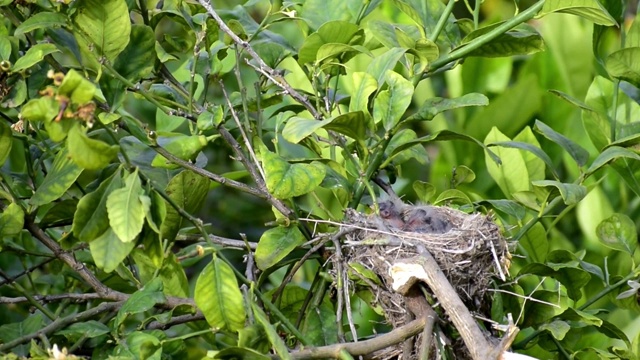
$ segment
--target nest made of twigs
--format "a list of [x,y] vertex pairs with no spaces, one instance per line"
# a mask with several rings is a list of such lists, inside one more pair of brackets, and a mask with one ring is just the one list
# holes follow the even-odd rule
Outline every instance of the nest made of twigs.
[[[395,328],[404,324],[408,318],[404,296],[393,291],[391,285],[390,267],[398,260],[413,258],[419,255],[421,249],[426,249],[436,260],[442,271],[461,299],[472,312],[490,318],[489,311],[490,305],[485,294],[493,277],[504,277],[509,256],[507,244],[498,227],[489,216],[478,213],[469,214],[447,207],[428,207],[430,220],[445,221],[440,227],[446,227],[444,231],[424,232],[406,231],[378,214],[364,215],[349,209],[346,215],[346,226],[357,229],[346,234],[343,260],[348,263],[357,263],[374,272],[380,277],[381,285],[374,288],[377,302],[383,308],[387,321]],[[403,204],[405,213],[414,211],[418,206]]]

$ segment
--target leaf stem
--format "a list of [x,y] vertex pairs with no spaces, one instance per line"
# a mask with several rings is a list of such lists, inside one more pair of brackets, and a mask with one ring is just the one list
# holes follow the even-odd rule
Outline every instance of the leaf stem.
[[453,10],[456,0],[449,0],[449,1],[444,11],[440,17],[432,34],[427,38],[435,43],[440,34],[444,28]]
[[470,43],[464,45],[451,52],[447,55],[433,62],[423,76],[433,72],[438,69],[448,64],[464,57],[516,26],[529,20],[535,16],[540,10],[544,4],[545,0],[540,0],[524,11],[487,33],[475,39]]

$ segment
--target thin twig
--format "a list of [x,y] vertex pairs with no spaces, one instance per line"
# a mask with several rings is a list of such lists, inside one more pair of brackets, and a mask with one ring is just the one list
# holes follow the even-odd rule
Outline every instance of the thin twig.
[[[80,293],[69,293],[65,294],[45,295],[34,295],[33,298],[34,300],[45,303],[58,301],[70,299],[77,303],[79,302],[83,302],[95,299],[101,299],[100,295],[96,293],[88,293],[84,294]],[[0,304],[12,304],[21,303],[29,301],[29,299],[23,296],[19,297],[4,297],[0,296]]]
[[260,173],[263,182],[266,181],[266,176],[261,166],[253,149],[253,147],[242,126],[235,110],[234,109],[223,83],[220,79],[220,86],[224,96],[233,118],[242,136],[246,146],[247,150],[252,158],[255,167]]
[[214,19],[218,24],[221,30],[229,36],[233,41],[247,52],[257,63],[260,72],[269,74],[269,79],[276,85],[282,88],[287,93],[306,108],[310,112],[314,118],[319,119],[321,118],[321,114],[312,106],[308,99],[292,88],[290,84],[275,70],[267,65],[247,41],[245,41],[240,38],[230,29],[213,8],[209,0],[199,0],[198,1]]
[[227,186],[258,197],[264,199],[267,197],[264,193],[257,189],[240,182],[226,178],[203,169],[188,161],[183,160],[177,157],[159,145],[150,145],[154,150],[171,162],[176,164],[184,168],[192,171],[202,176],[210,179],[222,185]]

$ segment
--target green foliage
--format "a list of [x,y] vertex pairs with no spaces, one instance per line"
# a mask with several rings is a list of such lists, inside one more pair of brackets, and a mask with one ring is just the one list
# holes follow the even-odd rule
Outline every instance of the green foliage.
[[[514,351],[540,358],[637,358],[640,341],[633,320],[638,311],[637,220],[640,210],[640,67],[640,19],[622,1],[542,0],[513,11],[512,2],[406,0],[269,2],[175,1],[74,0],[54,2],[0,1],[0,314],[0,354],[52,358],[58,350],[101,358],[201,359],[206,358],[300,358],[337,356],[333,345],[344,342],[340,357],[360,355],[355,339],[384,348],[376,335],[387,331],[397,344],[406,340],[383,323],[384,309],[375,290],[390,285],[360,263],[342,264],[344,213],[350,208],[365,214],[379,209],[378,200],[391,188],[406,200],[489,214],[514,247],[507,279],[496,279],[482,304],[490,304],[492,320],[504,326],[512,317],[521,331],[513,343]],[[459,332],[437,323],[439,335],[459,343]],[[454,359],[453,350],[442,344],[440,356]]]

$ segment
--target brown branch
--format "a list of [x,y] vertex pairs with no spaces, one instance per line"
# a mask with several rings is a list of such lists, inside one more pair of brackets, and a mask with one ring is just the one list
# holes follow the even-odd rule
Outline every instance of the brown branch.
[[113,290],[105,285],[91,272],[87,268],[84,264],[77,261],[71,253],[61,248],[57,242],[44,233],[45,232],[36,225],[31,217],[27,217],[25,220],[25,228],[36,238],[52,251],[54,255],[65,263],[75,271],[92,288],[98,293],[101,298],[110,300],[119,301],[124,300],[128,297],[126,294]]
[[234,42],[248,53],[258,65],[256,69],[258,71],[264,75],[276,85],[283,89],[287,93],[306,108],[312,115],[315,119],[321,119],[321,115],[311,104],[306,97],[302,95],[294,89],[286,81],[278,72],[266,64],[248,42],[241,39],[230,29],[213,8],[209,0],[199,0],[198,1],[214,19],[218,24],[221,30],[227,34]]
[[[253,242],[245,242],[241,240],[231,239],[222,237],[215,235],[209,234],[209,240],[213,243],[227,247],[231,248],[248,249],[255,250],[257,247],[257,243]],[[200,241],[205,239],[201,235],[189,234],[180,234],[176,236],[176,241]]]
[[164,323],[160,322],[156,320],[151,322],[147,324],[145,328],[148,330],[164,330],[168,328],[173,326],[195,321],[204,320],[204,315],[199,311],[195,314],[188,314],[176,316],[172,318],[168,322]]
[[425,249],[420,249],[420,256],[410,259],[396,261],[391,268],[391,275],[394,280],[393,289],[401,293],[407,293],[417,281],[424,281],[433,292],[460,334],[474,360],[496,359],[494,347],[489,343],[484,334],[477,324],[474,318],[459,297],[431,254]]
[[[357,356],[366,355],[399,343],[410,337],[414,336],[420,333],[428,322],[427,317],[422,317],[411,322],[388,333],[378,336],[374,338],[358,342],[336,344],[314,348],[308,348],[304,350],[290,353],[292,359],[310,359],[333,358],[340,358],[339,353],[344,350],[353,356]],[[278,358],[275,354],[272,358],[276,359]]]
[[158,145],[151,145],[152,148],[161,155],[170,161],[184,168],[192,171],[202,176],[210,179],[222,185],[227,186],[258,197],[264,199],[268,197],[258,189],[252,187],[240,182],[226,178],[203,169],[190,162],[181,159],[172,154],[165,149]]
[[[45,295],[37,295],[33,296],[33,299],[45,303],[58,301],[65,300],[71,300],[76,303],[83,302],[96,299],[101,299],[100,295],[96,293],[89,293],[85,294],[77,293],[69,293],[65,294]],[[25,297],[4,297],[0,296],[0,304],[13,304],[27,302],[30,300]]]
[[0,353],[10,349],[21,344],[26,343],[36,338],[53,333],[71,324],[83,321],[104,312],[111,311],[115,311],[123,305],[124,301],[110,303],[104,302],[93,308],[80,313],[70,315],[66,317],[57,319],[41,329],[37,331],[18,338],[0,345]]

